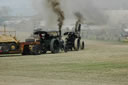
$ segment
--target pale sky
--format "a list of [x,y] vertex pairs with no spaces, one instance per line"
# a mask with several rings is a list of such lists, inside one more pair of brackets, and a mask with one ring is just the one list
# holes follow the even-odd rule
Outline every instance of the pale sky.
[[[12,14],[15,15],[30,15],[34,13],[34,10],[32,8],[31,0],[0,0],[1,4],[0,2],[0,7],[3,6],[9,6],[12,10]],[[128,9],[128,0],[92,0],[92,1],[96,6],[100,8],[115,9],[119,9],[123,8],[124,9]]]
[[33,11],[30,0],[0,0],[1,4],[0,2],[0,7],[3,6],[7,6],[11,8],[13,16],[14,15],[30,15],[34,12]]

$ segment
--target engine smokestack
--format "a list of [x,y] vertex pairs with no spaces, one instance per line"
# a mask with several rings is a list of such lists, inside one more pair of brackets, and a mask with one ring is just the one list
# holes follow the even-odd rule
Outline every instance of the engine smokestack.
[[55,13],[57,15],[58,21],[57,19],[58,23],[58,24],[60,36],[61,38],[61,31],[63,24],[65,18],[64,13],[61,8],[59,0],[48,0],[48,2],[50,5],[52,9]]
[[83,19],[84,19],[82,14],[79,12],[78,12],[74,13],[74,14],[77,19],[75,29],[76,34],[77,33],[81,31],[81,23],[83,23]]

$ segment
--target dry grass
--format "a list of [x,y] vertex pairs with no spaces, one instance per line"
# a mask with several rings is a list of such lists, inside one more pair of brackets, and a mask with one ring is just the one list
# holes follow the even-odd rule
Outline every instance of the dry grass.
[[55,54],[51,54],[36,56],[27,56],[13,55],[2,57],[0,57],[0,85],[128,85],[128,44],[120,43],[116,42],[112,42],[92,41],[87,41],[87,47],[84,51]]

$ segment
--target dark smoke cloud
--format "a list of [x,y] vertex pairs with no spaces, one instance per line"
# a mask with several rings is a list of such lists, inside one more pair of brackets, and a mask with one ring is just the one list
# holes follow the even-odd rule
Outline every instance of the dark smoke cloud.
[[[44,25],[52,27],[54,26],[55,28],[55,25],[59,22],[60,27],[62,24],[63,26],[64,20],[69,20],[67,19],[72,20],[72,19],[74,20],[76,16],[74,16],[74,13],[78,13],[77,12],[81,14],[84,19],[86,19],[86,23],[90,24],[90,23],[99,25],[99,24],[103,25],[101,24],[106,24],[107,22],[107,18],[105,14],[102,10],[98,8],[92,0],[32,0],[33,6],[33,7],[35,10],[39,19],[41,19],[47,23]],[[59,20],[56,20],[57,19]]]
[[86,21],[85,22],[89,24],[90,24],[90,23],[99,25],[102,24],[100,25],[108,23],[107,22],[107,17],[104,12],[104,10],[99,9],[95,4],[93,0],[61,0],[62,6],[64,10],[66,17],[66,19],[73,18],[74,20],[74,13],[78,12],[79,13],[83,16],[84,19],[85,17]]
[[82,14],[79,12],[77,12],[73,14],[76,16],[77,19],[77,22],[83,23],[84,18]]
[[64,13],[61,8],[59,0],[48,0],[48,2],[52,8],[52,9],[55,13],[57,16],[58,20],[58,24],[59,28],[62,28],[63,23],[65,18]]

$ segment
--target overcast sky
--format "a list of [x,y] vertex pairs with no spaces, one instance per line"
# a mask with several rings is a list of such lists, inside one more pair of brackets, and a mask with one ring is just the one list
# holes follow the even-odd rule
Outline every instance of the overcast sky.
[[13,16],[14,15],[31,15],[29,14],[33,13],[33,11],[30,0],[0,0],[1,4],[0,2],[0,7],[3,6],[7,6],[11,8]]
[[[0,7],[3,6],[9,6],[12,10],[12,14],[15,15],[30,15],[35,12],[34,11],[32,8],[31,1],[32,0],[0,0],[1,4],[0,2]],[[100,8],[109,9],[128,9],[128,0],[92,0],[95,5]]]
[[128,9],[128,0],[93,0],[95,4],[101,8],[115,9],[123,9],[121,8],[125,9]]

